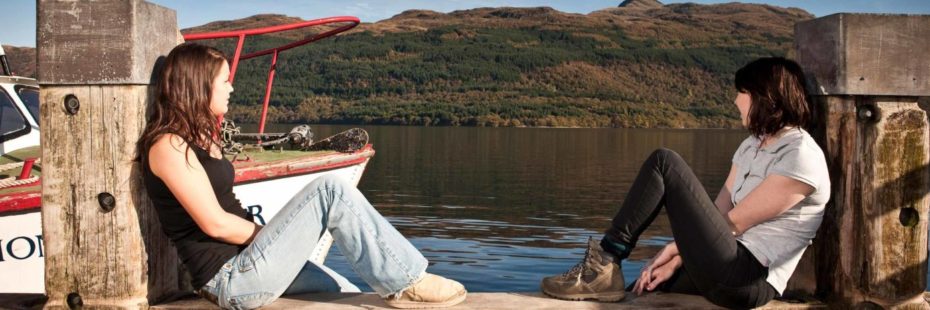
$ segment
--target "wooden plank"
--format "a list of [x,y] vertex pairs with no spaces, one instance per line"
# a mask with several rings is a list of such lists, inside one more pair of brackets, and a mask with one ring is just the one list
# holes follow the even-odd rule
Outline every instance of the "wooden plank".
[[[927,220],[925,216],[930,210],[927,191],[930,186],[930,157],[928,153],[928,125],[926,115],[917,105],[914,97],[830,96],[817,98],[821,104],[827,104],[827,118],[826,153],[833,186],[832,200],[827,208],[822,226],[815,241],[819,295],[827,297],[832,306],[840,307],[879,306],[928,306],[923,300],[916,297],[926,290]],[[858,111],[871,107],[876,119],[870,120]]]
[[[67,307],[66,298],[71,293],[81,294],[85,305],[108,305],[124,307],[141,307],[147,305],[147,298],[158,298],[177,287],[177,260],[175,251],[161,231],[156,215],[142,189],[138,165],[132,162],[135,142],[142,128],[148,86],[43,86],[41,93],[42,108],[49,113],[42,113],[43,166],[43,225],[46,255],[46,291],[49,297],[48,307]],[[72,117],[56,106],[66,95],[75,95],[81,103],[80,111]],[[111,193],[117,203],[113,211],[105,212],[98,202],[98,193]]]
[[[678,294],[654,293],[636,297],[631,294],[624,301],[616,303],[602,303],[590,301],[567,301],[550,298],[534,292],[519,293],[470,293],[465,302],[454,307],[444,308],[453,310],[472,309],[550,309],[554,310],[571,309],[722,309],[699,296]],[[383,302],[380,297],[372,293],[321,293],[290,296],[283,297],[262,309],[272,310],[279,309],[311,309],[324,310],[347,309],[393,309]],[[198,297],[192,297],[165,304],[155,305],[153,309],[165,310],[184,309],[218,309],[218,307]],[[800,302],[789,302],[776,300],[758,309],[825,309],[825,305],[816,301]]]
[[[843,292],[847,291],[846,286],[853,285],[836,275],[841,270],[848,269],[850,265],[849,260],[858,258],[854,256],[842,257],[844,247],[839,245],[847,245],[846,249],[853,248],[851,238],[856,236],[840,234],[840,226],[852,224],[843,222],[852,218],[846,214],[853,212],[858,202],[857,195],[850,195],[854,189],[855,173],[858,158],[856,152],[857,141],[856,136],[857,128],[855,98],[850,96],[830,96],[828,97],[814,97],[817,103],[825,108],[824,118],[827,134],[823,143],[832,186],[831,200],[827,204],[822,224],[812,246],[815,251],[818,295],[842,300]],[[837,292],[830,296],[824,296],[831,292]]]
[[152,70],[159,55],[164,55],[177,44],[177,19],[174,11],[140,0],[113,0],[79,1],[40,0],[37,22],[37,57],[37,75],[40,84],[135,84],[142,85],[149,84]]
[[[178,31],[174,11],[139,0],[103,0],[88,2],[40,0],[37,6],[38,77],[41,86],[40,97],[43,171],[42,190],[42,214],[46,256],[46,308],[65,308],[78,295],[84,307],[125,308],[145,308],[152,301],[166,297],[179,286],[176,252],[162,232],[151,204],[143,190],[138,164],[132,162],[136,141],[140,135],[150,94],[149,84],[156,61],[177,45]],[[63,106],[68,95],[74,95],[80,103],[77,113],[69,114]],[[111,208],[102,208],[98,198],[101,193],[111,194],[115,201]]]
[[797,23],[795,27],[798,60],[808,74],[809,89],[816,95],[847,95],[926,96],[930,94],[930,60],[925,51],[930,49],[930,16],[924,15],[857,14],[841,13]]
[[873,246],[866,259],[868,266],[868,284],[870,291],[878,297],[894,300],[906,299],[922,293],[927,287],[927,215],[930,210],[928,195],[930,188],[930,145],[930,133],[926,113],[917,106],[915,97],[906,98],[880,97],[864,97],[861,104],[876,106],[880,117],[878,123],[866,130],[865,153],[870,155],[864,162],[862,174],[872,183],[864,183],[863,198],[871,198],[873,203],[865,204],[865,219],[874,219],[868,228],[873,230],[866,241]]

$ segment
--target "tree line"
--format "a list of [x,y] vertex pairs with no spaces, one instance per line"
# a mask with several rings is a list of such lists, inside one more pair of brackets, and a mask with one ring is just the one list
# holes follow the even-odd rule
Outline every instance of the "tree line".
[[[484,28],[458,25],[435,28],[421,32],[351,33],[283,52],[279,57],[269,116],[270,122],[289,122],[384,124],[438,126],[559,126],[582,127],[732,127],[738,125],[738,115],[732,105],[732,75],[740,66],[760,56],[785,56],[784,37],[767,46],[737,37],[727,43],[673,42],[631,38],[620,29],[586,29]],[[271,56],[240,62],[229,117],[240,122],[258,121]],[[258,50],[288,43],[284,39],[261,36],[247,39],[248,50]],[[235,42],[226,40],[213,43],[230,54]]]

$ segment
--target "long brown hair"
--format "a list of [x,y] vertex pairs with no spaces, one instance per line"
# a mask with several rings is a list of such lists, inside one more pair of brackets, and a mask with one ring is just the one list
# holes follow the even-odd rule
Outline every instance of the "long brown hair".
[[809,130],[812,125],[817,121],[816,109],[812,106],[809,96],[804,86],[805,78],[801,67],[794,61],[779,57],[771,57],[758,59],[746,65],[737,71],[735,77],[735,87],[738,91],[750,94],[751,103],[748,115],[748,129],[754,136],[759,137],[775,134],[781,129],[787,126],[795,126]]
[[222,63],[227,61],[225,55],[215,48],[193,43],[184,43],[174,48],[164,60],[155,77],[154,100],[145,127],[136,147],[136,161],[143,161],[149,149],[161,135],[170,133],[180,136],[188,145],[192,144],[207,150],[217,144],[218,131],[217,120],[210,109],[213,81],[222,68]]

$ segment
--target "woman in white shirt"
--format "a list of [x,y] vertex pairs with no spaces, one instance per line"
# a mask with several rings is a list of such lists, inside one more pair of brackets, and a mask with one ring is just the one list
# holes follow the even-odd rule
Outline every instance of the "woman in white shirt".
[[675,152],[665,149],[656,150],[644,163],[623,204],[600,243],[591,239],[584,259],[567,273],[542,279],[542,292],[557,298],[572,300],[594,299],[602,301],[618,301],[625,297],[624,283],[620,265],[633,249],[639,236],[652,222],[662,208],[666,208],[674,239],[646,264],[632,288],[636,294],[654,290],[701,295],[717,305],[733,308],[748,308],[762,305],[782,293],[801,256],[814,237],[822,219],[824,207],[830,196],[830,182],[824,153],[805,129],[816,123],[816,114],[803,85],[805,79],[800,65],[790,60],[775,57],[758,59],[737,70],[734,86],[738,92],[734,102],[740,112],[742,124],[751,133],[735,152],[729,174],[716,199],[712,200],[685,161]]

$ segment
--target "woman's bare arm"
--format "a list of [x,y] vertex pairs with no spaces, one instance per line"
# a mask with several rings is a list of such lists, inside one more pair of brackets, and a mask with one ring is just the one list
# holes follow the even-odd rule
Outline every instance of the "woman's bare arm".
[[775,217],[794,206],[816,190],[812,186],[792,178],[776,174],[772,174],[765,178],[762,183],[741,200],[738,205],[727,213],[734,233],[738,235],[758,224]]
[[245,244],[251,242],[252,239],[262,227],[223,210],[214,193],[209,179],[203,167],[197,159],[195,154],[179,136],[171,134],[166,134],[157,139],[149,151],[148,163],[153,173],[163,181],[200,228],[211,237],[232,244]]

